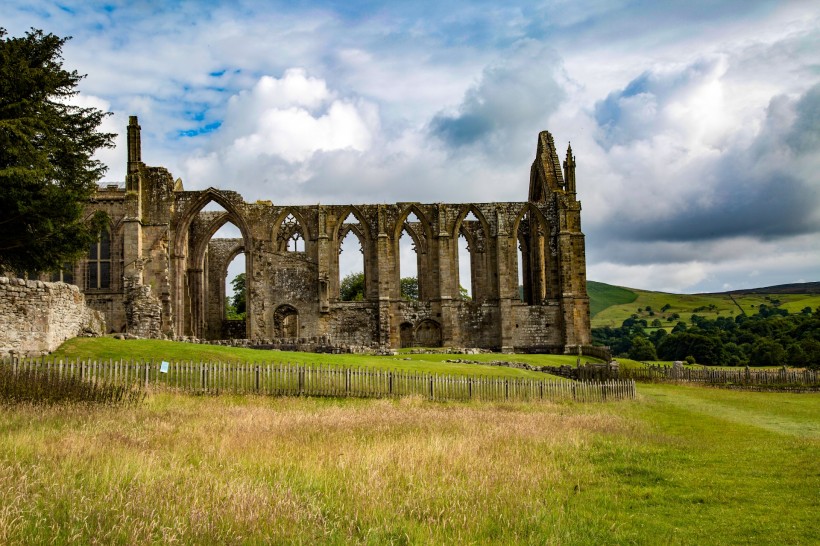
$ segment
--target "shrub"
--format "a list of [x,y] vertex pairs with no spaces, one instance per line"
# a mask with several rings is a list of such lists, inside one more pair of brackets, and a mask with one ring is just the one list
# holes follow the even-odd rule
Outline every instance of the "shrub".
[[686,356],[684,360],[686,363],[691,365],[696,363],[696,361],[694,357],[690,355],[688,356]]

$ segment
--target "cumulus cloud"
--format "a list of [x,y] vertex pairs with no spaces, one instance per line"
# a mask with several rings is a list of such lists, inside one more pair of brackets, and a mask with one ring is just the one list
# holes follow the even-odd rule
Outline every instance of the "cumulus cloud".
[[314,152],[347,149],[362,151],[369,149],[374,133],[378,132],[378,114],[375,106],[364,101],[353,101],[333,98],[324,80],[308,76],[303,69],[288,69],[280,79],[265,75],[248,91],[243,91],[229,99],[225,120],[213,144],[225,150],[229,154],[249,159],[263,155],[277,156],[289,162],[305,162]]
[[196,187],[244,182],[262,189],[278,180],[292,183],[302,181],[310,175],[309,161],[316,153],[338,151],[366,152],[371,147],[374,136],[379,133],[379,115],[376,106],[361,99],[339,98],[329,90],[324,80],[309,76],[304,69],[288,69],[281,78],[262,76],[251,89],[240,92],[229,99],[224,123],[215,131],[207,149],[193,155],[185,161],[185,172]]

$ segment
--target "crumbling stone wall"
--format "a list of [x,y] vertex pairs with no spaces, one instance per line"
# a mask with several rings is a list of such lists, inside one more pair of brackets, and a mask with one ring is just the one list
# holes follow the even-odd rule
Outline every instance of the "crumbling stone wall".
[[162,302],[152,294],[151,286],[142,284],[140,277],[135,275],[124,278],[126,325],[126,333],[143,338],[162,338]]
[[61,283],[56,283],[0,277],[0,356],[6,356],[12,353],[22,356],[37,356],[51,352],[67,339],[81,335],[102,335],[106,329],[103,315],[85,306],[85,298],[77,286]]

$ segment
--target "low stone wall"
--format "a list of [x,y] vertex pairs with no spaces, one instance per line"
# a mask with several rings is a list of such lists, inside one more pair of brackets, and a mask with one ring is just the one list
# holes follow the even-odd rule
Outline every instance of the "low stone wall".
[[83,295],[77,286],[61,283],[55,283],[0,277],[0,356],[7,356],[13,354],[23,356],[38,356],[51,352],[67,339],[83,335],[102,335],[105,331],[105,322],[102,314],[87,307]]

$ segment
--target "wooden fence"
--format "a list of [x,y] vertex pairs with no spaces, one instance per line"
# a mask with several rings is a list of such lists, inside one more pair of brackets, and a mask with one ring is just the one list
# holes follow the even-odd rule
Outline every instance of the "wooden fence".
[[386,397],[421,396],[431,400],[446,401],[468,400],[499,401],[575,400],[581,402],[597,402],[635,398],[636,390],[634,380],[614,380],[598,382],[582,382],[477,376],[454,376],[395,370],[349,369],[320,366],[270,363],[194,362],[171,362],[72,360],[21,359],[1,361],[0,365],[12,367],[15,372],[31,370],[49,376],[74,377],[89,381],[141,386],[192,393],[213,394],[255,394],[293,396]]
[[811,370],[791,370],[783,367],[777,370],[763,370],[746,367],[728,370],[724,369],[694,368],[677,367],[671,366],[648,365],[642,368],[620,368],[619,374],[620,379],[630,379],[638,381],[662,381],[703,383],[713,385],[736,385],[741,386],[771,388],[778,386],[797,386],[813,388],[820,388],[820,372]]

